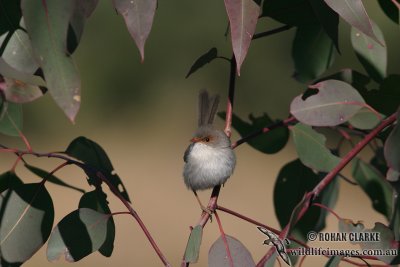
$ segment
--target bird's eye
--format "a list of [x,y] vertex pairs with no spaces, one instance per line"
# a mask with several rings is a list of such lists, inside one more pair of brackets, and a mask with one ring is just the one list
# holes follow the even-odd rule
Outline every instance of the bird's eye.
[[209,137],[205,137],[204,140],[205,142],[209,142],[210,140],[210,138]]

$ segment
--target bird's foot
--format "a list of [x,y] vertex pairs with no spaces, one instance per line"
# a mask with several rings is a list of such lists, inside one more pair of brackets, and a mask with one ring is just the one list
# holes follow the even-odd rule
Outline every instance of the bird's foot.
[[202,208],[203,212],[207,213],[210,217],[210,221],[212,222],[212,216],[214,212],[215,211],[209,208],[210,207],[206,207],[202,205],[201,206],[201,210]]

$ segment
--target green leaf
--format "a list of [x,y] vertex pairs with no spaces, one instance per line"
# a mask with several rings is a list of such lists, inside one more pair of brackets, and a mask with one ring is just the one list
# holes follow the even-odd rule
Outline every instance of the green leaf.
[[384,79],[380,85],[379,90],[372,90],[368,91],[364,89],[359,90],[362,96],[370,106],[372,106],[375,110],[388,116],[395,112],[398,109],[400,101],[400,90],[398,90],[398,86],[400,83],[400,75],[390,75]]
[[5,97],[7,101],[15,103],[22,103],[20,104],[31,102],[43,96],[46,91],[45,89],[42,90],[39,86],[28,84],[25,83],[18,80],[4,78],[5,82],[5,88],[3,91]]
[[[300,162],[299,158],[285,165],[280,171],[274,187],[274,202],[275,212],[282,228],[290,223],[291,232],[301,239],[306,241],[306,236],[309,231],[316,231],[318,232],[325,227],[325,220],[327,213],[318,207],[311,206],[301,220],[293,227],[293,223],[301,209],[309,204],[310,199],[305,198],[305,194],[313,189],[317,185],[320,180],[320,177]],[[315,201],[321,203],[326,206],[332,208],[335,204],[338,193],[338,185],[337,181],[333,181],[326,189]]]
[[395,171],[400,172],[400,125],[399,127],[400,119],[400,108],[397,114],[397,123],[391,132],[385,143],[384,148],[384,154],[387,164],[388,167],[394,169]]
[[326,3],[320,0],[309,0],[309,2],[316,16],[320,22],[326,33],[331,39],[336,48],[337,51],[339,51],[338,36],[338,32],[339,18],[338,14],[331,9]]
[[9,263],[20,263],[24,262],[30,258],[43,246],[50,234],[54,218],[54,210],[52,200],[44,185],[39,183],[26,184],[16,187],[9,193],[8,200],[2,203],[2,210],[4,211],[2,215],[2,222],[0,230],[0,246],[2,258]]
[[[14,32],[17,28],[18,30],[20,19],[21,19],[20,0],[2,0],[0,3],[0,36],[7,32]],[[1,50],[0,53],[1,55]]]
[[338,80],[342,81],[351,85],[359,91],[364,90],[368,84],[369,84],[371,79],[367,76],[354,70],[347,68],[348,69],[343,69],[340,71],[331,75],[325,77],[316,81],[316,83],[326,80]]
[[[400,22],[399,8],[391,1],[393,0],[378,0],[378,2],[381,8],[384,12],[391,20],[397,24],[399,24]],[[398,3],[400,2],[398,1],[397,1]]]
[[325,136],[319,133],[314,130],[309,126],[299,123],[294,126],[290,128],[294,139],[294,141],[298,155],[303,164],[313,169],[324,172],[328,172],[338,165],[341,159],[331,153],[329,149],[325,146],[326,138]]
[[353,162],[352,169],[352,175],[359,185],[368,196],[372,203],[373,208],[377,211],[385,216],[389,220],[392,213],[392,197],[393,191],[389,183],[385,179],[385,177],[381,174],[372,166],[366,163],[361,160],[356,158]]
[[[252,257],[250,252],[248,250],[240,241],[233,237],[228,235],[225,235],[232,258],[234,266],[255,266],[255,263]],[[208,267],[225,267],[231,266],[227,254],[225,244],[221,236],[213,244],[209,250],[208,259]]]
[[284,24],[295,26],[300,26],[310,24],[314,24],[318,23],[318,21],[313,10],[309,0],[271,0],[265,1],[263,3],[262,17],[268,16]]
[[39,66],[34,56],[32,48],[30,42],[29,37],[25,31],[18,29],[13,33],[4,50],[2,57],[11,67],[21,72],[28,74],[33,74],[37,70]]
[[324,0],[326,4],[336,12],[349,24],[360,31],[373,39],[379,43],[380,41],[378,37],[374,33],[371,22],[361,0],[346,0],[342,1],[332,0]]
[[381,83],[386,76],[387,66],[387,54],[386,45],[383,34],[378,25],[371,20],[373,28],[376,35],[381,41],[382,45],[378,43],[371,38],[355,28],[352,28],[351,33],[351,39],[353,48],[359,60],[369,74],[371,78],[380,83]]
[[335,267],[339,266],[340,263],[344,256],[332,256],[332,258],[331,256],[325,265],[325,267]]
[[375,128],[381,121],[384,117],[384,116],[371,111],[371,110],[367,108],[363,108],[357,112],[354,116],[349,119],[349,123],[355,128],[356,128],[364,130],[369,130]]
[[226,10],[228,15],[230,28],[231,32],[231,40],[232,44],[233,52],[235,56],[237,67],[237,72],[239,76],[241,67],[241,66],[246,56],[253,36],[255,31],[258,18],[260,14],[260,7],[252,0],[224,0]]
[[186,263],[195,263],[198,261],[201,243],[202,239],[203,229],[201,225],[198,225],[192,229],[186,248],[184,258]]
[[74,158],[78,159],[87,164],[92,168],[95,168],[95,170],[89,171],[86,170],[87,173],[92,180],[90,182],[97,184],[98,182],[98,178],[95,172],[100,171],[105,175],[108,180],[121,194],[127,201],[130,201],[127,191],[120,178],[117,174],[114,174],[114,169],[111,162],[103,148],[96,143],[84,137],[78,137],[71,142],[65,152],[65,153]]
[[85,192],[84,190],[66,183],[54,175],[46,171],[31,165],[25,163],[25,167],[33,173],[42,178],[42,179],[46,179],[49,182],[65,187],[75,190],[82,193],[86,193]]
[[[74,10],[70,21],[73,31],[75,35],[75,39],[77,42],[75,45],[76,47],[79,42],[82,36],[84,28],[86,21],[91,15],[97,6],[99,1],[100,0],[85,0],[87,1],[73,0],[76,2]],[[69,35],[68,38],[70,38]]]
[[[250,146],[259,151],[263,153],[270,154],[276,153],[283,149],[287,142],[289,137],[289,130],[285,127],[279,127],[263,134],[262,135],[263,128],[278,122],[279,121],[273,121],[265,112],[262,116],[256,117],[250,113],[249,117],[250,123],[242,120],[235,114],[232,115],[232,127],[239,132],[242,137],[259,132],[260,135],[256,137],[251,139],[247,142]],[[225,120],[226,112],[219,112],[218,115],[221,118]]]
[[19,178],[14,172],[9,171],[2,174],[0,174],[0,193],[2,193],[8,189],[12,189],[19,186],[23,184],[23,183]]
[[14,68],[9,64],[2,58],[0,58],[0,72],[1,76],[11,79],[13,79],[23,83],[40,86],[45,86],[45,84],[41,77],[26,73],[19,71]]
[[76,262],[96,251],[104,244],[107,234],[107,223],[111,215],[109,214],[104,214],[88,208],[82,208],[72,212],[62,219],[53,230],[48,243],[47,252],[47,257],[49,261],[56,261],[60,256],[64,256],[65,260],[69,262]]
[[31,42],[33,50],[43,71],[49,91],[55,101],[73,123],[80,107],[80,92],[81,82],[76,68],[70,55],[66,52],[67,34],[70,19],[73,13],[75,6],[75,1],[69,1],[55,0],[49,1],[27,0],[22,0],[21,6],[26,26]]
[[214,47],[207,52],[199,57],[194,63],[191,67],[188,73],[185,78],[187,78],[196,71],[212,61],[218,57],[218,52],[216,48]]
[[292,52],[295,68],[295,72],[294,76],[298,81],[306,83],[318,77],[322,74],[333,64],[334,58],[333,42],[325,32],[321,25],[315,24],[313,25],[307,25],[298,27],[293,43]]
[[[87,208],[103,213],[107,214],[111,214],[111,212],[107,201],[107,197],[105,193],[99,190],[95,190],[90,192],[85,193],[81,198],[79,204],[79,208]],[[99,248],[99,252],[104,256],[109,257],[111,256],[114,248],[115,232],[115,224],[113,218],[114,217],[110,217],[107,224],[107,234],[106,239],[103,245]]]
[[151,30],[152,25],[155,12],[157,4],[157,0],[114,0],[113,4],[118,13],[123,16],[126,25],[131,36],[134,40],[140,52],[141,58],[143,62],[144,59],[144,49],[145,43]]
[[344,123],[362,108],[365,104],[364,100],[358,92],[350,85],[344,82],[336,80],[326,80],[308,87],[311,89],[315,89],[316,93],[304,99],[304,95],[300,95],[293,99],[290,108],[291,113],[302,123],[313,126],[335,126]]
[[0,133],[2,133],[6,135],[14,136],[18,136],[20,131],[22,128],[23,119],[22,108],[21,104],[16,104],[7,102],[3,102],[2,110],[0,112]]

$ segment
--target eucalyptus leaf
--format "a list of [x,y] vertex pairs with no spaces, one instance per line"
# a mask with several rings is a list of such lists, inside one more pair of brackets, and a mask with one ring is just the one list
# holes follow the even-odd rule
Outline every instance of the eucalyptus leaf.
[[205,65],[209,63],[218,57],[218,52],[216,48],[214,47],[209,50],[209,51],[202,55],[194,62],[185,78],[187,78],[192,74]]
[[192,229],[186,248],[184,258],[186,263],[195,263],[198,261],[201,243],[202,240],[203,228],[201,225],[198,225]]
[[0,133],[2,133],[6,135],[14,136],[18,136],[22,128],[23,120],[22,108],[21,104],[10,103],[8,102],[4,102],[3,105],[2,109],[0,113]]

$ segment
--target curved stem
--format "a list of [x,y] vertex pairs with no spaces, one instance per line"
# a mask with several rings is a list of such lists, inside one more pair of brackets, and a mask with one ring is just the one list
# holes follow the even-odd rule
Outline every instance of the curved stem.
[[223,229],[222,224],[218,215],[216,211],[214,213],[219,227],[220,233],[224,243],[228,259],[231,267],[234,267],[233,259],[230,251],[229,247],[224,230]]

